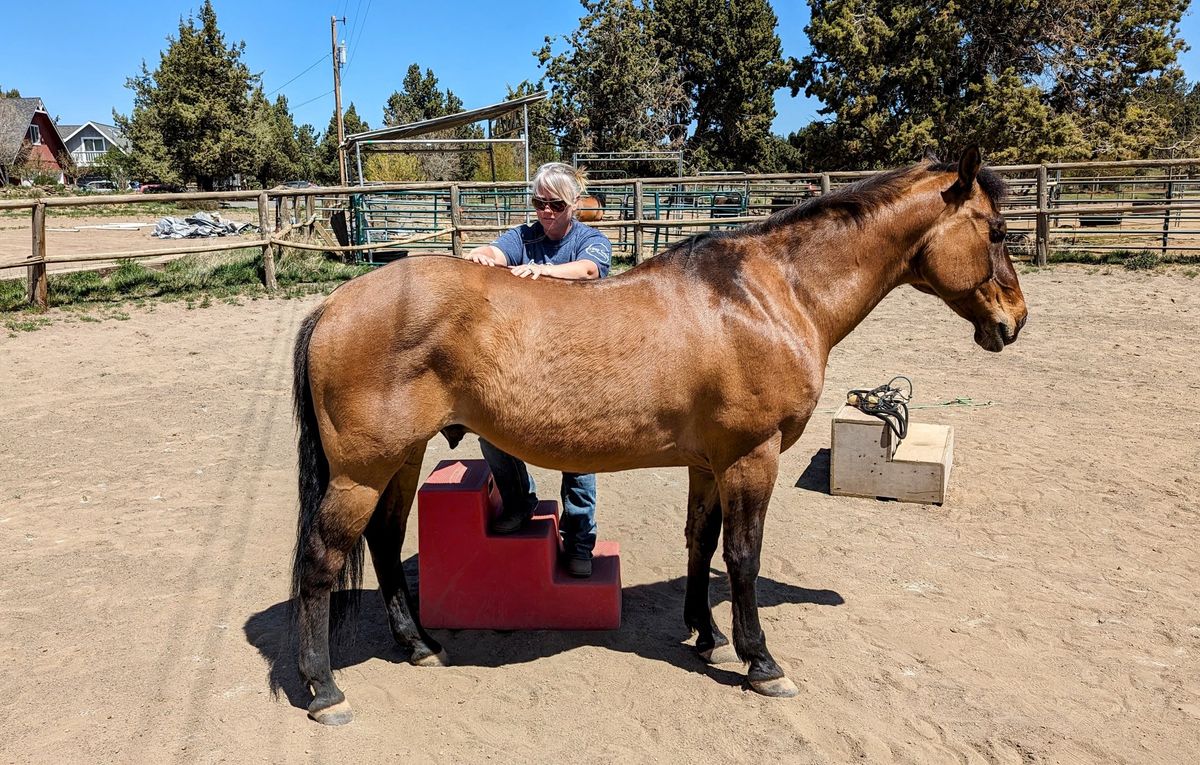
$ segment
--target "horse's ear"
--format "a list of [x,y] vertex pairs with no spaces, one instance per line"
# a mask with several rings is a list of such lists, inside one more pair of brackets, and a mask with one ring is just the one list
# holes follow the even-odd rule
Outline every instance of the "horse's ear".
[[947,190],[947,195],[961,199],[968,196],[976,180],[977,174],[982,164],[979,146],[970,144],[963,152],[960,157],[958,167],[958,176],[951,188]]

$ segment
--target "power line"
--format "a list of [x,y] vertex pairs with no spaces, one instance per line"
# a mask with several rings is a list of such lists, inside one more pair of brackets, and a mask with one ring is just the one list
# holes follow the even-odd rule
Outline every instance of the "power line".
[[297,75],[266,95],[268,97],[278,92],[288,85],[295,81],[312,69],[323,62],[325,58],[327,58],[332,54],[326,53],[299,74]]
[[[349,59],[347,63],[347,69],[353,60],[354,54],[357,50],[358,44],[361,40],[361,33],[355,41],[355,44],[352,51],[351,51]],[[368,0],[367,7],[362,17],[364,23],[362,28],[362,32],[365,33],[366,26],[365,25],[365,20],[370,10],[372,0]]]
[[[360,28],[361,18],[358,14],[362,4],[362,0],[357,0],[356,8],[353,15],[354,21],[346,36],[342,41],[349,47],[351,43],[358,33]],[[343,22],[346,16],[343,13]]]
[[335,91],[331,90],[325,93],[296,105],[290,107],[291,110],[294,110],[330,95]]

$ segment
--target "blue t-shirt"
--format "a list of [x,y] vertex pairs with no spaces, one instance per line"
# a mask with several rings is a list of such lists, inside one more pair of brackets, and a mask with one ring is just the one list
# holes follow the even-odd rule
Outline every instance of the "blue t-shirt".
[[608,274],[611,263],[612,246],[608,238],[598,230],[577,221],[572,221],[571,227],[561,240],[555,241],[547,237],[540,222],[521,225],[509,230],[492,244],[504,253],[510,266],[532,263],[557,265],[582,260],[590,260],[598,266],[600,279]]

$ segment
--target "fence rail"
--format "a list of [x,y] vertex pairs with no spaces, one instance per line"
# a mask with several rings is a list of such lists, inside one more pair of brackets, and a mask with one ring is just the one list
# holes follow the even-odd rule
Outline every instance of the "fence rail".
[[[0,252],[0,269],[27,268],[27,294],[32,304],[47,305],[47,265],[149,258],[250,248],[261,249],[265,288],[275,290],[275,262],[283,247],[339,253],[376,262],[405,254],[407,246],[450,250],[459,255],[473,245],[490,241],[494,234],[533,217],[524,183],[424,182],[314,188],[156,194],[153,202],[254,202],[258,213],[259,237],[235,242],[197,242],[178,247],[100,253],[46,254],[46,215],[55,209],[150,202],[143,193],[0,200],[0,210],[31,210],[31,248],[23,255]],[[1009,223],[1011,253],[1043,266],[1052,252],[1150,251],[1159,253],[1200,252],[1200,159],[995,166],[1010,191],[1002,210]],[[603,179],[592,181],[588,191],[604,201],[604,218],[589,224],[609,232],[615,251],[637,262],[698,231],[735,227],[873,175],[877,171],[848,171],[827,173],[705,175],[679,178]],[[349,218],[347,242],[334,235],[331,219],[341,212]]]

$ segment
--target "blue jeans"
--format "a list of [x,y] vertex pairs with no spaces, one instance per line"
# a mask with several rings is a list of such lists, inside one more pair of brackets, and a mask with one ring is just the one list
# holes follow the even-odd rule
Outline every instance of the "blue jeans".
[[[565,551],[568,556],[590,558],[596,541],[596,483],[595,474],[563,472],[560,490],[562,510],[559,526]],[[506,512],[533,513],[538,501],[535,483],[524,462],[502,451],[484,439],[479,438],[480,447],[495,480]]]

